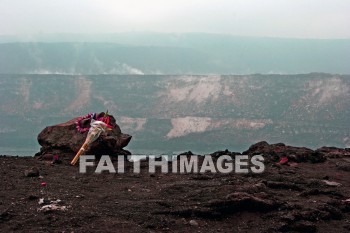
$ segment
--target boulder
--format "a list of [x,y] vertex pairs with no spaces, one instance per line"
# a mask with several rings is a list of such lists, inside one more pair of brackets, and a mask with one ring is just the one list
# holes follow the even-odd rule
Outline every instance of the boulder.
[[307,161],[315,163],[320,162],[324,162],[326,159],[324,155],[311,149],[304,147],[299,147],[289,146],[282,143],[273,144],[269,144],[264,141],[255,144],[251,146],[248,150],[243,152],[243,154],[253,155],[258,154],[262,154],[266,159],[274,161],[279,161],[281,158],[286,157],[291,161],[298,162],[307,162]]
[[[80,126],[87,129],[90,125],[90,117],[82,120],[80,116],[63,123],[47,127],[40,132],[37,138],[40,145],[42,146],[40,151],[35,155],[42,159],[48,158],[52,159],[53,155],[58,155],[63,159],[68,157],[70,159],[75,155],[83,144],[88,133],[87,131],[83,132],[79,132],[76,127],[77,122],[80,120]],[[102,132],[98,139],[96,141],[92,142],[85,154],[98,156],[103,155],[127,155],[131,153],[123,149],[131,140],[132,136],[122,133],[120,128],[116,122],[115,118],[110,114],[110,125],[112,126],[112,130],[106,132]],[[104,116],[103,112],[96,115],[98,117]]]

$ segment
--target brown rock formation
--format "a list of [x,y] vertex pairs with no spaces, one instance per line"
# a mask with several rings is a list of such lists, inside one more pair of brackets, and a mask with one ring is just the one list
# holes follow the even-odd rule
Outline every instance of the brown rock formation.
[[[80,148],[84,142],[88,132],[81,133],[76,130],[76,123],[79,118],[78,117],[67,121],[67,122],[47,127],[38,134],[38,143],[42,146],[40,150],[36,155],[43,159],[52,159],[53,154],[57,154],[61,157],[73,157]],[[101,133],[98,139],[91,144],[85,154],[90,155],[124,155],[131,153],[122,149],[128,145],[132,137],[127,134],[123,134],[114,117],[110,115],[110,125],[113,127],[111,131]],[[81,127],[88,127],[90,124],[90,119],[85,119],[81,121]],[[104,115],[104,113],[99,113],[99,117]]]

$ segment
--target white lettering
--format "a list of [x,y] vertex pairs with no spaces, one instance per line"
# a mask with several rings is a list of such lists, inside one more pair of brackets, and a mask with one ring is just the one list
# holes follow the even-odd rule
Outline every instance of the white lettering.
[[212,156],[210,155],[205,155],[204,158],[200,171],[200,173],[205,173],[206,171],[210,171],[212,173],[216,173],[216,171],[214,163],[212,159]]
[[197,173],[198,171],[198,157],[197,155],[193,156],[191,156],[189,161],[188,162],[188,157],[185,155],[181,156],[180,157],[180,173],[183,174],[187,172],[188,173],[192,173],[190,172]]
[[[231,173],[233,170],[232,158],[231,157],[227,155],[222,155],[224,156],[220,156],[217,160],[217,168],[220,173]],[[223,167],[223,163],[225,163],[224,164],[226,168]],[[223,162],[225,161],[230,161],[226,163]]]
[[95,156],[93,155],[81,155],[79,159],[79,172],[82,173],[86,173],[86,167],[89,166],[94,166],[94,161],[87,162],[89,161],[86,160],[94,160],[95,158]]
[[249,172],[247,168],[241,168],[241,166],[248,166],[248,162],[247,161],[243,161],[241,160],[246,160],[248,159],[248,155],[237,155],[235,158],[235,172],[238,173],[247,173]]
[[161,166],[161,172],[164,173],[168,173],[168,163],[166,159],[162,156],[159,158],[162,160],[158,161],[154,160],[157,158],[154,156],[149,156],[149,172],[151,173],[155,173],[156,168],[154,167],[159,166]]
[[115,169],[111,160],[109,156],[107,155],[102,155],[100,160],[95,171],[95,173],[99,173],[98,174],[102,173],[102,171],[109,171],[109,173],[116,173]]
[[256,155],[252,157],[251,161],[253,165],[254,165],[256,166],[252,166],[251,169],[253,173],[263,173],[265,170],[265,166],[263,162],[264,161],[264,157],[261,155]]

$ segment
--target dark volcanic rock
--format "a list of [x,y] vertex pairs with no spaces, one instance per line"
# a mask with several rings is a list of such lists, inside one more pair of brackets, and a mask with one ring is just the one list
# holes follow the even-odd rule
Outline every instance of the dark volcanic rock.
[[275,161],[277,161],[283,157],[287,157],[290,161],[301,162],[307,162],[307,161],[315,163],[318,162],[325,162],[325,157],[323,153],[316,152],[311,149],[303,147],[295,147],[286,145],[282,143],[273,144],[269,144],[264,141],[255,144],[251,146],[248,150],[243,152],[243,154],[254,155],[261,154],[268,159]]
[[[85,141],[88,132],[81,133],[76,130],[76,121],[80,118],[78,117],[63,123],[47,127],[38,134],[38,141],[41,146],[40,152],[35,155],[41,157],[39,158],[52,160],[54,154],[58,154],[62,159],[62,155],[69,156],[75,155]],[[117,155],[121,154],[123,155],[130,154],[129,152],[121,149],[127,146],[131,139],[130,135],[122,133],[120,127],[117,125],[114,117],[110,115],[110,125],[113,127],[111,131],[106,132],[102,132],[98,139],[91,144],[85,154],[100,156],[98,155]],[[90,119],[86,119],[82,121],[83,127],[90,124]],[[104,114],[102,112],[98,115]]]
[[331,158],[349,157],[350,157],[350,148],[345,148],[345,149],[333,147],[322,147],[318,149],[317,148],[316,152],[321,154],[326,157]]
[[38,168],[34,167],[31,167],[31,168],[24,171],[24,175],[28,177],[37,177],[39,176],[39,172]]
[[233,212],[238,212],[243,210],[253,212],[267,212],[278,208],[280,204],[273,201],[269,199],[263,199],[249,194],[244,192],[233,192],[235,193],[228,194],[225,198],[216,200],[211,200],[206,206],[211,208],[220,213],[225,214]]
[[218,151],[214,152],[211,154],[209,154],[215,158],[219,157],[223,155],[228,155],[234,157],[236,155],[241,155],[241,153],[237,152],[232,152],[227,149],[223,151]]
[[179,156],[184,156],[182,155],[188,156],[190,156],[195,155],[191,152],[193,151],[187,151],[189,152],[184,152],[178,155]]

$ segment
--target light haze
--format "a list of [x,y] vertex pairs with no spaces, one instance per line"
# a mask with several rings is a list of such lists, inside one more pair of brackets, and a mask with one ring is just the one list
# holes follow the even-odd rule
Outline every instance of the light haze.
[[48,0],[2,0],[0,11],[0,35],[27,35],[43,33],[107,33],[140,31],[163,32],[173,32],[177,33],[192,32],[221,33],[245,36],[250,36],[304,38],[350,38],[350,1],[346,0],[225,0],[121,0]]

